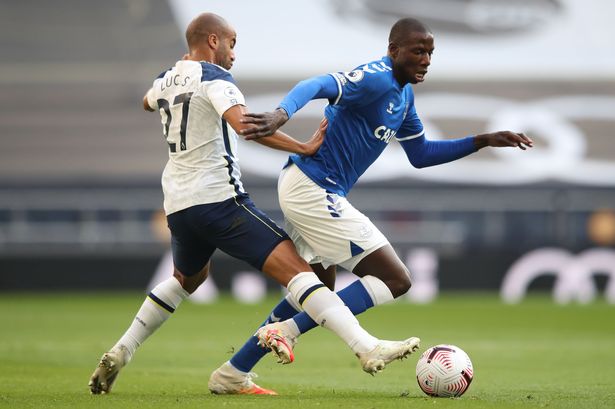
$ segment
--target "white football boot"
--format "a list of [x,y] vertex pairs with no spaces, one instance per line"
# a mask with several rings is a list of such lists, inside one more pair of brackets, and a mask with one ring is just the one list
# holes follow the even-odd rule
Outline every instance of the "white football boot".
[[397,359],[402,360],[419,348],[420,338],[412,337],[403,341],[394,341],[380,340],[378,344],[373,350],[366,353],[356,354],[360,361],[364,371],[372,375],[383,370],[386,365]]
[[119,347],[105,353],[101,358],[98,365],[91,377],[88,385],[92,394],[104,394],[109,393],[120,371],[130,360],[128,352],[125,346],[121,345]]
[[278,395],[275,391],[266,389],[259,386],[252,381],[257,375],[251,372],[247,373],[239,370],[232,365],[228,360],[211,374],[208,384],[208,388],[212,394],[233,394],[266,395]]
[[293,348],[296,343],[296,339],[288,334],[285,330],[284,324],[280,322],[274,322],[259,328],[255,335],[258,339],[258,345],[265,348],[271,349],[272,353],[277,357],[277,362],[284,364],[291,364],[294,360]]

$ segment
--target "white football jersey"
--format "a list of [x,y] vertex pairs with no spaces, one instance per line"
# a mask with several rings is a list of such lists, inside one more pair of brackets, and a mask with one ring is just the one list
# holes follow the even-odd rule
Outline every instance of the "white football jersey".
[[240,179],[241,175],[237,155],[237,135],[222,117],[225,111],[237,104],[245,105],[244,97],[235,84],[232,75],[222,67],[206,62],[182,60],[158,77],[147,94],[147,102],[151,108],[159,110],[165,138],[169,148],[169,159],[162,175],[162,184],[164,195],[164,207],[167,215],[195,205],[220,202],[245,192]]

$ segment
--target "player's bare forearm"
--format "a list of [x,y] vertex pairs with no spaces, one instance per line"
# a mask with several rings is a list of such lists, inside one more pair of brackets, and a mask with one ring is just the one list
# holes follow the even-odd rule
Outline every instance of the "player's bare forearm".
[[324,140],[328,123],[326,119],[323,119],[320,124],[319,127],[308,141],[304,143],[298,141],[286,134],[280,131],[276,131],[273,135],[269,137],[256,139],[255,141],[265,146],[275,149],[298,154],[310,156],[316,153]]
[[280,131],[276,131],[273,135],[266,137],[255,139],[255,142],[273,149],[279,150],[292,153],[303,154],[308,154],[308,149],[305,143],[300,142],[296,140],[288,135]]
[[[305,155],[311,155],[315,153],[322,143],[327,124],[324,119],[319,128],[308,142],[303,143],[280,131],[275,131],[269,136],[265,137],[251,138],[247,137],[244,139],[254,139],[262,145],[278,150]],[[251,114],[247,112],[247,107],[240,105],[235,105],[227,110],[222,116],[238,134],[242,135],[249,134],[257,125],[253,124],[250,118],[258,117],[269,114]]]
[[256,139],[273,135],[278,129],[288,121],[288,114],[282,109],[279,108],[272,112],[258,113],[245,113],[241,121],[242,124],[248,124],[252,125],[241,130],[240,133],[242,135],[248,140]]
[[517,133],[509,131],[498,131],[498,132],[476,135],[474,138],[474,144],[477,150],[488,146],[493,147],[517,147],[523,150],[533,147],[533,141],[523,133]]
[[154,110],[153,108],[149,106],[148,100],[147,97],[147,93],[143,98],[143,106],[144,110],[151,112],[155,111]]

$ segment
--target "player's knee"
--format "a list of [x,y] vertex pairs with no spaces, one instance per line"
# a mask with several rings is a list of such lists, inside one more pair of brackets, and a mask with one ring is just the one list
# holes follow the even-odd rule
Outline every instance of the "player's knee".
[[334,291],[335,287],[336,275],[336,266],[332,265],[325,269],[321,264],[315,264],[310,266],[314,272],[318,277],[330,290]]
[[174,275],[180,283],[184,290],[191,294],[207,279],[209,270],[209,264],[207,264],[202,270],[195,274],[190,276],[185,275],[175,268],[173,276]]
[[394,298],[400,297],[408,292],[411,287],[411,281],[408,273],[406,269],[405,274],[400,274],[393,280],[389,281],[388,285]]

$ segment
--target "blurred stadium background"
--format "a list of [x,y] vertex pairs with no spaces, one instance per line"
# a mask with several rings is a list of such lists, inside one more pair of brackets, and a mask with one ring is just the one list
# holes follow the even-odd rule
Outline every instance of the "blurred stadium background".
[[[433,300],[441,290],[499,290],[506,301],[519,301],[528,288],[553,292],[557,302],[589,301],[604,294],[615,304],[615,54],[612,47],[615,30],[609,18],[615,11],[614,3],[604,0],[491,0],[386,1],[364,0],[309,1],[291,6],[278,0],[264,8],[258,2],[242,1],[116,0],[101,2],[61,1],[0,2],[0,139],[0,291],[145,289],[168,249],[165,237],[155,231],[162,200],[159,180],[167,155],[158,116],[143,112],[140,99],[154,78],[184,54],[183,30],[191,17],[202,11],[214,11],[225,17],[238,31],[237,59],[233,72],[253,111],[271,110],[296,81],[311,75],[350,69],[385,53],[389,26],[399,16],[412,14],[426,21],[436,35],[436,50],[427,82],[415,88],[417,107],[431,138],[459,137],[474,132],[508,128],[528,133],[538,145],[530,152],[482,152],[453,164],[420,170],[412,169],[394,142],[351,194],[350,200],[379,226],[409,266],[415,284],[409,298],[417,303]],[[282,223],[275,190],[277,173],[286,157],[246,141],[239,146],[244,182],[258,206]],[[217,291],[231,291],[246,301],[259,300],[265,290],[278,291],[271,282],[260,281],[250,267],[218,252],[214,259],[213,286],[201,299],[210,301]],[[309,136],[318,123],[321,105],[310,105],[284,128],[299,139]]]

